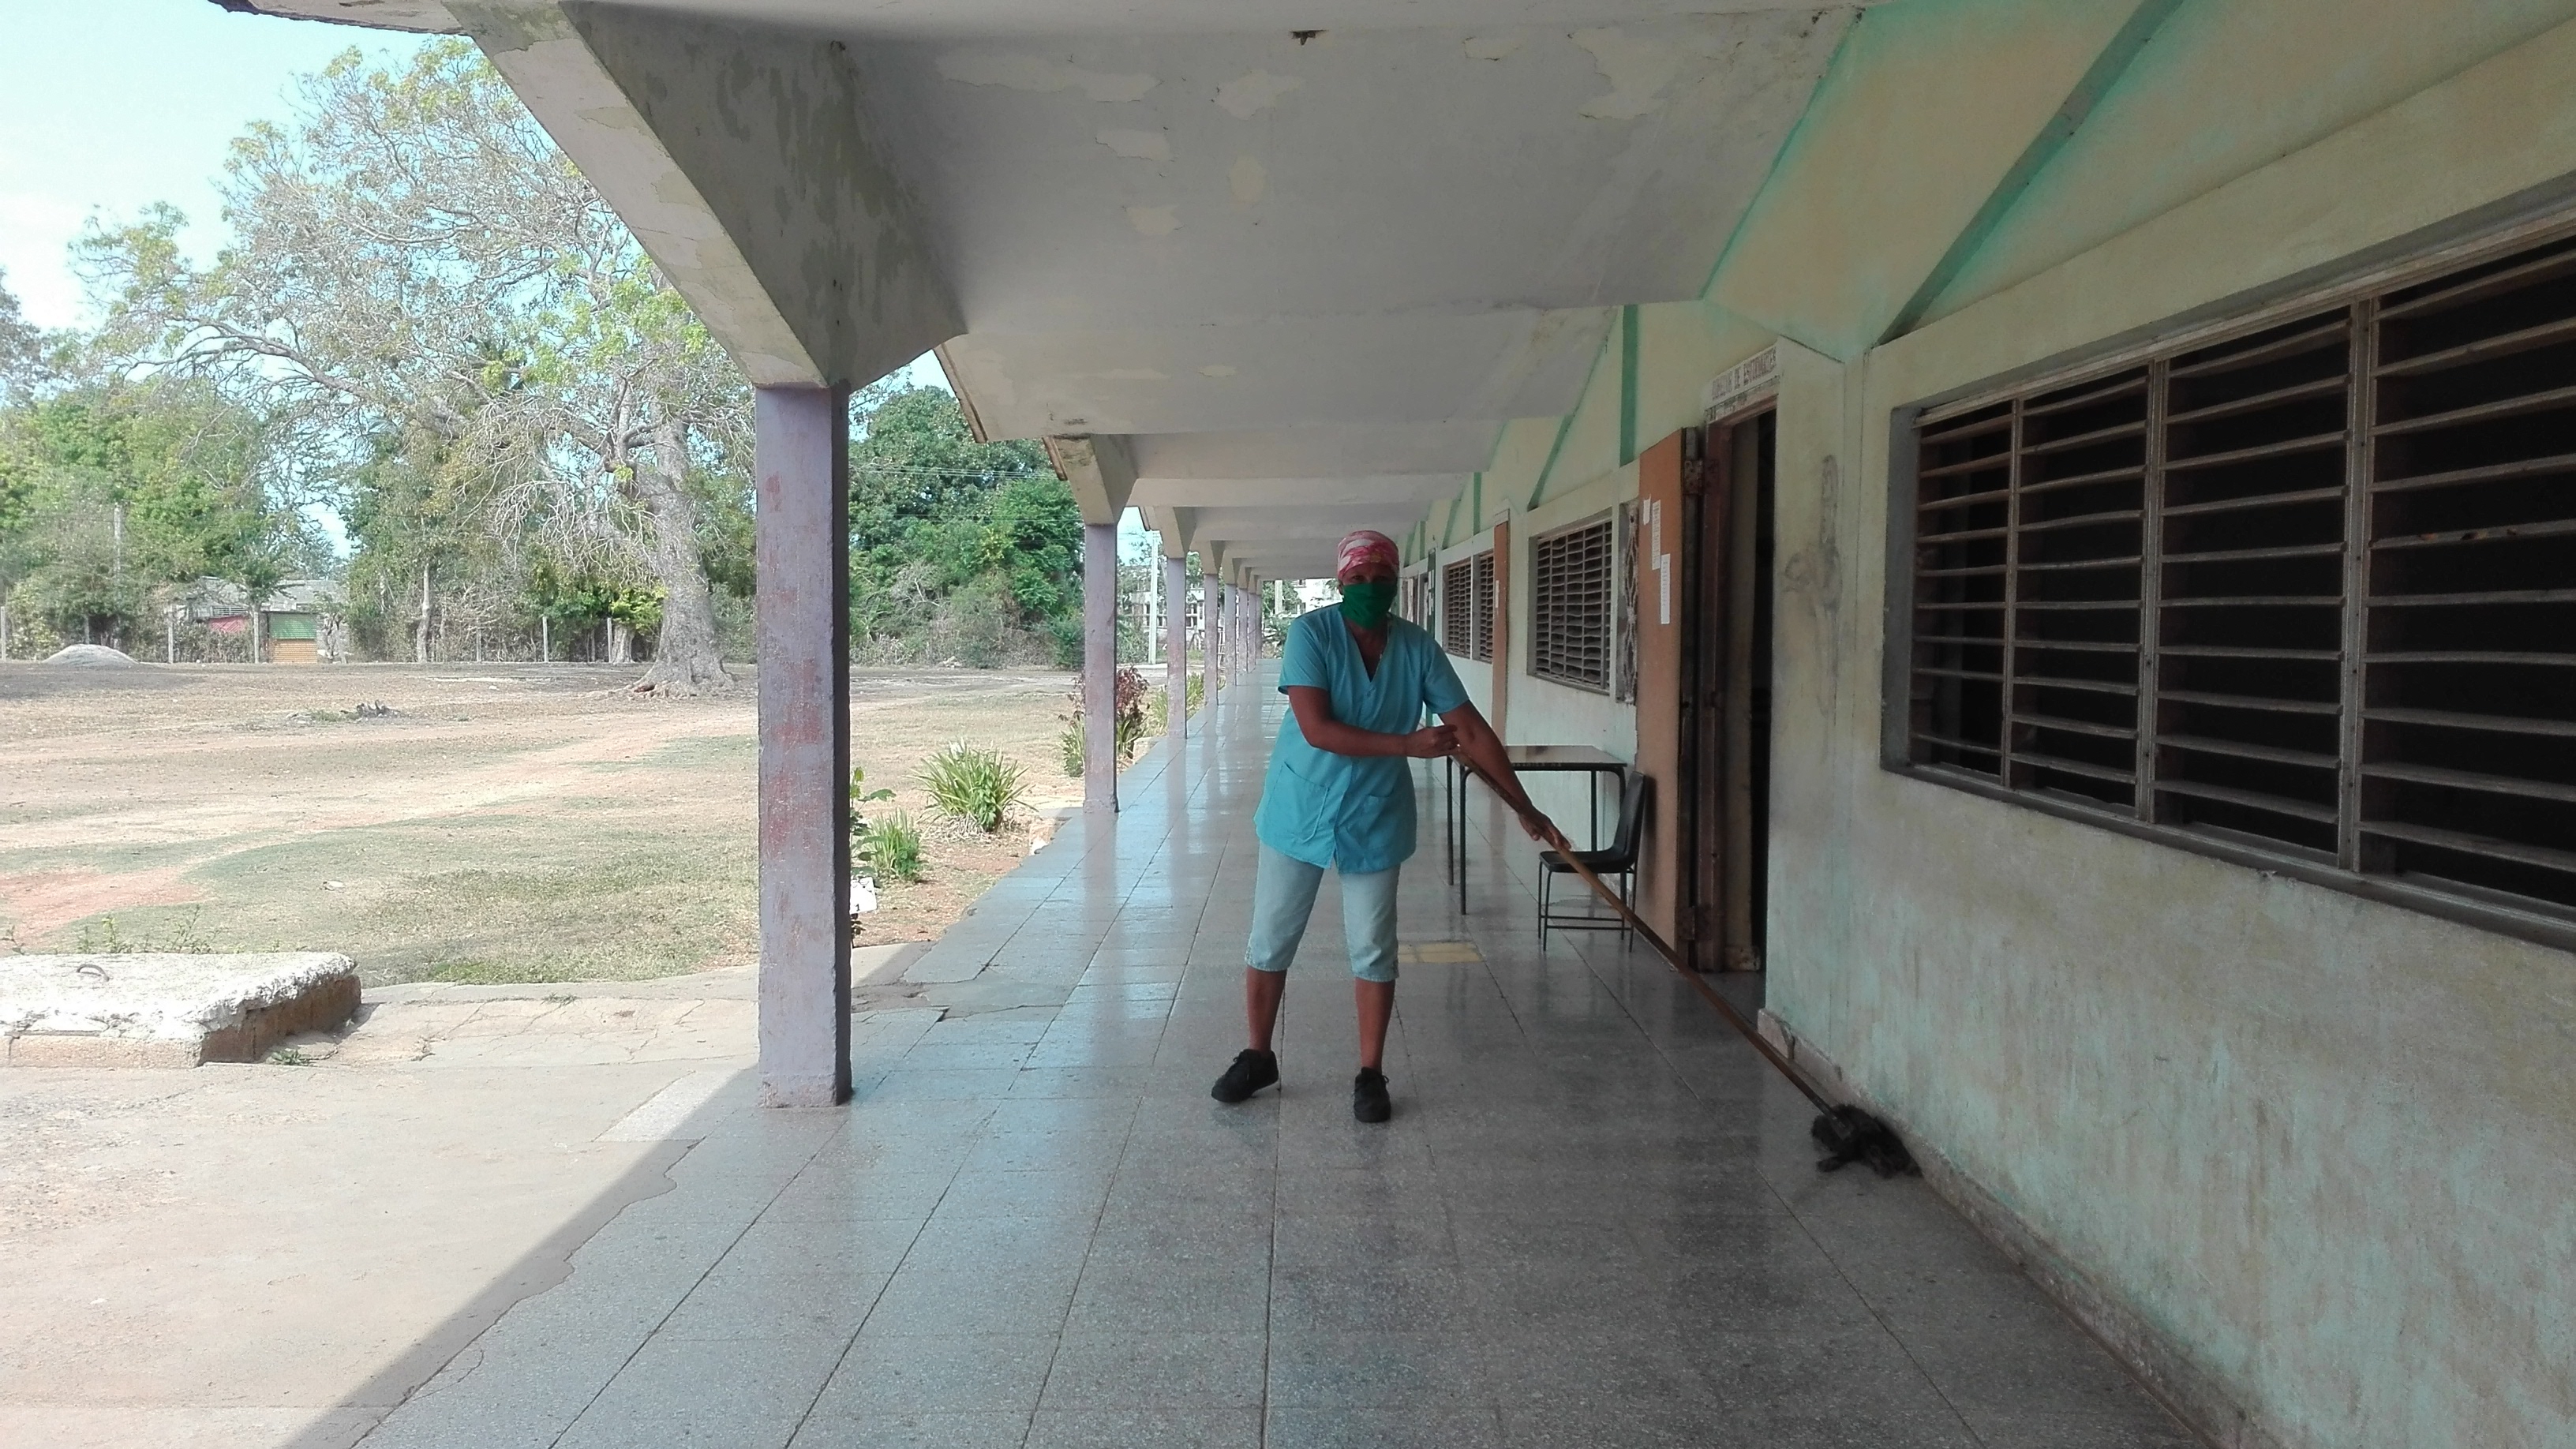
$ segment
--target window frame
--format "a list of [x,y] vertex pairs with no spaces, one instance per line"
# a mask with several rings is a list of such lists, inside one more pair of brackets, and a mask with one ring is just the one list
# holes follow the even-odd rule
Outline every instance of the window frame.
[[[1881,770],[1958,791],[2564,951],[2576,951],[2576,909],[2465,882],[2423,883],[2421,878],[2356,869],[2262,837],[2168,824],[2099,801],[2016,788],[2001,776],[1913,758],[1921,432],[1928,426],[2048,391],[2058,394],[2335,309],[2363,319],[2376,298],[2531,249],[2576,240],[2576,220],[2561,200],[2549,212],[2447,239],[2414,238],[2268,288],[1889,410]],[[2141,631],[2157,623],[2152,587],[2141,578]],[[2370,377],[2356,373],[2349,384],[2355,407],[2366,408]],[[2369,611],[2349,598],[2342,607],[2347,630]],[[2335,718],[2340,729],[2354,729],[2349,690]],[[2366,484],[2348,481],[2347,507],[2369,496]],[[2151,464],[2142,487],[2152,500],[2160,463]],[[2352,787],[2339,775],[2338,798]]]
[[[1567,688],[1610,697],[1615,685],[1618,590],[1615,509],[1607,509],[1532,536],[1529,543],[1528,644],[1524,669],[1528,676]],[[1593,532],[1599,534],[1598,561],[1601,584],[1599,594],[1599,642],[1600,678],[1596,681],[1544,668],[1551,633],[1544,623],[1551,585],[1562,581],[1552,580],[1542,558],[1547,548]]]
[[1494,550],[1490,544],[1468,559],[1470,581],[1467,608],[1471,622],[1471,648],[1468,656],[1473,662],[1490,664],[1494,658],[1495,622],[1498,605]]

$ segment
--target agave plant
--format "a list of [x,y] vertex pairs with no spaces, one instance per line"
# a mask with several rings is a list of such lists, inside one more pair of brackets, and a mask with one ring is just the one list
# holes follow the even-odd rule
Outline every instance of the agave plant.
[[968,821],[987,834],[998,832],[1014,809],[1024,804],[1028,789],[1024,768],[996,750],[971,746],[961,740],[943,747],[926,761],[921,778],[936,810],[949,817]]

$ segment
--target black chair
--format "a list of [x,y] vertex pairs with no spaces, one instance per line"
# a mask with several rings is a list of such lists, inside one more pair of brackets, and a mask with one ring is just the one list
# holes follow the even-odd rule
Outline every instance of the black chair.
[[[1633,910],[1636,870],[1641,848],[1643,828],[1651,801],[1651,779],[1639,770],[1627,770],[1613,842],[1607,848],[1574,852],[1574,857],[1604,882],[1617,875],[1623,903]],[[1556,850],[1541,851],[1542,874],[1538,924],[1540,944],[1544,950],[1549,928],[1581,930],[1614,930],[1633,936],[1626,920],[1608,913],[1553,910],[1551,884],[1558,874],[1573,874],[1574,864]],[[1578,892],[1589,901],[1589,888]]]

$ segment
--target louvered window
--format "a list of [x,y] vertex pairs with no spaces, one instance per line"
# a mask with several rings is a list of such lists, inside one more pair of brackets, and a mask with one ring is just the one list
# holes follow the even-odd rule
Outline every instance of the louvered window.
[[1915,765],[2172,837],[2312,863],[2311,879],[2394,883],[2410,902],[2475,901],[2576,920],[2576,242],[2560,242],[2084,377],[1927,414],[1918,429],[1906,757]]
[[1442,572],[1439,594],[1441,621],[1440,631],[1443,648],[1451,654],[1473,657],[1476,632],[1472,618],[1474,561],[1461,560],[1447,566]]
[[1582,688],[1607,692],[1610,686],[1613,537],[1611,520],[1607,516],[1532,540],[1530,674]]

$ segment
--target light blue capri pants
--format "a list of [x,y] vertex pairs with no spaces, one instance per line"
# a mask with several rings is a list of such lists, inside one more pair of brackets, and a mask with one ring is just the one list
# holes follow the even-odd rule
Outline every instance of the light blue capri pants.
[[[1304,935],[1325,868],[1302,862],[1262,843],[1258,860],[1252,927],[1247,948],[1247,966],[1274,974],[1288,970]],[[1355,978],[1388,984],[1396,980],[1396,901],[1399,866],[1375,872],[1340,873],[1346,944]]]

